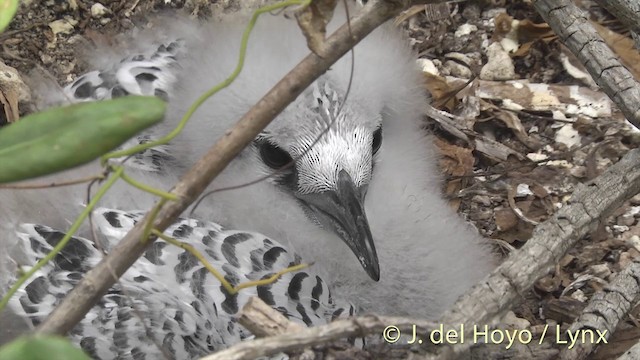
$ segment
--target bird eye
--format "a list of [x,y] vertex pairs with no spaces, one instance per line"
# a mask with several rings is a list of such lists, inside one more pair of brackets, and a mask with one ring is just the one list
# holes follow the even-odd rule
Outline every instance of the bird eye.
[[382,130],[380,126],[373,134],[373,138],[372,145],[373,154],[377,153],[380,148],[382,141]]
[[292,161],[291,156],[284,150],[268,141],[263,141],[259,146],[260,155],[264,163],[268,166],[272,168],[277,169],[282,167]]

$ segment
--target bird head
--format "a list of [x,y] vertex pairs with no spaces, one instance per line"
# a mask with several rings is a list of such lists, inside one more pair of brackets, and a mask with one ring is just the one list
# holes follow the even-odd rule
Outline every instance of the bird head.
[[274,183],[295,198],[310,219],[322,227],[337,234],[351,250],[369,276],[377,282],[380,277],[379,261],[364,207],[368,186],[371,180],[375,157],[381,146],[382,134],[380,115],[367,110],[366,106],[359,106],[356,101],[349,101],[345,91],[334,88],[329,78],[323,78],[312,85],[255,140],[255,147],[266,170],[280,169],[295,159],[295,165],[281,171],[273,179]]

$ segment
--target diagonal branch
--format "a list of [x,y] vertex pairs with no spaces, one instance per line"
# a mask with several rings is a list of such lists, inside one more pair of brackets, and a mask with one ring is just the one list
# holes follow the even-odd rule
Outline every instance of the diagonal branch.
[[618,57],[608,46],[590,23],[585,13],[569,0],[535,0],[532,4],[554,31],[586,68],[596,83],[614,102],[622,112],[629,122],[640,129],[640,86],[634,78],[632,73],[619,62]]
[[[208,151],[178,182],[171,192],[179,196],[180,200],[162,204],[152,227],[163,231],[201,194],[208,185],[255,136],[278,114],[306,88],[354,45],[381,24],[396,15],[410,3],[406,0],[369,1],[356,18],[351,20],[350,27],[344,25],[326,40],[323,58],[311,53],[304,59],[276,85],[220,139]],[[35,330],[39,333],[65,334],[75,326],[115,282],[111,269],[120,277],[143,253],[155,237],[145,242],[143,236],[149,217],[148,213],[95,268],[88,272],[84,278],[67,296],[45,321]]]
[[559,357],[563,360],[572,360],[585,359],[600,343],[605,344],[620,323],[630,312],[640,299],[640,259],[635,259],[627,267],[616,275],[614,279],[593,297],[578,319],[576,319],[567,332],[574,334],[595,334],[594,341],[577,341],[572,349],[564,348]]

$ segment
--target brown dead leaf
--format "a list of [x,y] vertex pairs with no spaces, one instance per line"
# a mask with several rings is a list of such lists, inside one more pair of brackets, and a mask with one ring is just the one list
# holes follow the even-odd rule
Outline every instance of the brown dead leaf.
[[640,328],[634,327],[625,328],[622,326],[615,330],[607,341],[608,345],[600,346],[596,352],[592,353],[592,356],[588,356],[590,360],[603,360],[616,359],[622,356],[629,349],[639,341],[640,337]]
[[427,91],[431,94],[432,100],[432,106],[438,109],[452,112],[458,102],[455,96],[461,89],[459,85],[454,87],[443,77],[426,72],[423,72],[424,82]]
[[414,16],[425,11],[425,5],[413,5],[408,9],[404,11],[400,14],[394,19],[394,25],[397,26],[401,24],[405,21]]
[[[442,156],[439,162],[440,167],[444,173],[453,176],[461,176],[468,175],[472,173],[475,160],[471,149],[466,148],[450,144],[443,140],[436,138],[435,143],[439,149]],[[446,185],[445,192],[448,195],[452,195],[457,193],[466,186],[463,178],[459,178],[448,181]],[[457,210],[462,199],[454,198],[450,201],[450,205]]]
[[523,20],[516,20],[506,13],[501,13],[494,18],[495,25],[495,29],[492,35],[492,40],[496,42],[506,38],[518,39],[519,47],[512,55],[512,57],[521,57],[527,55],[535,42],[541,40],[547,43],[557,38],[555,34],[546,23],[541,23],[537,24],[527,19]]
[[512,31],[513,20],[515,19],[506,13],[500,13],[494,18],[495,28],[493,35],[493,41],[499,41],[505,37],[506,35]]
[[640,78],[640,53],[635,47],[633,39],[619,34],[597,23],[592,21],[592,24],[611,49],[619,56],[620,60],[633,74],[636,79]]
[[577,269],[581,271],[585,269],[590,265],[594,263],[601,263],[606,254],[611,250],[607,241],[603,241],[598,243],[588,245],[583,248],[580,254],[577,258],[576,265]]
[[533,200],[529,199],[524,199],[526,200],[515,201],[514,199],[514,204],[516,205],[518,209],[522,210],[523,214],[528,217],[529,213],[530,212],[532,208]]
[[534,283],[534,288],[539,291],[546,293],[552,293],[558,291],[560,288],[560,284],[561,280],[557,277],[552,275],[547,275]]
[[514,52],[510,55],[515,58],[519,57],[523,57],[527,55],[529,52],[532,46],[535,42],[526,42],[528,43],[521,44],[519,48]]
[[[19,100],[29,100],[29,92],[28,88],[22,80],[15,69],[6,65],[0,60],[0,106],[6,122],[11,123],[17,121],[19,118]],[[3,123],[1,120],[0,125]]]
[[557,37],[550,27],[545,23],[541,23],[537,24],[527,19],[518,22],[517,32],[517,36],[520,46],[512,55],[514,57],[522,57],[528,54],[533,44],[540,40],[548,43],[556,39]]
[[547,219],[552,212],[552,208],[546,204],[548,204],[547,199],[535,198],[537,199],[517,201],[518,208],[522,209],[526,217],[535,221],[539,223]]
[[334,10],[338,0],[316,0],[318,1],[313,1],[307,6],[303,8],[298,12],[296,14],[297,21],[307,41],[307,44],[311,51],[320,56],[324,51],[324,44],[326,33],[326,26],[332,18]]
[[541,185],[536,182],[532,182],[530,185],[530,189],[534,194],[537,197],[542,199],[546,198],[549,194],[547,190]]
[[11,123],[17,121],[19,116],[17,105],[17,101],[8,99],[1,91],[0,93],[0,107],[2,108],[2,112],[0,112],[0,126],[7,123]]
[[518,25],[518,38],[521,43],[531,42],[539,40],[542,40],[546,42],[549,42],[557,38],[556,34],[552,30],[547,23],[540,23],[536,24],[530,20],[526,19],[520,21]]
[[481,109],[493,116],[493,118],[500,121],[513,132],[517,139],[530,149],[535,151],[540,148],[541,145],[529,137],[529,136],[516,113],[502,109],[487,101],[481,99]]
[[561,267],[565,267],[575,260],[575,256],[568,254],[567,254],[560,260],[559,264]]
[[[521,208],[505,207],[503,208],[495,209],[494,216],[495,223],[498,229],[495,236],[509,243],[513,243],[515,241],[519,241],[524,242],[530,238],[534,227],[532,224],[522,219],[522,212]],[[528,209],[531,203],[527,201],[517,203]],[[517,214],[516,211],[519,211],[521,214]]]
[[518,223],[518,219],[514,212],[509,208],[501,208],[496,210],[494,215],[495,221],[498,231],[502,232],[506,232],[511,230],[516,227]]
[[466,148],[450,144],[449,143],[438,138],[436,138],[435,142],[439,149],[443,159],[440,160],[440,168],[447,174],[454,176],[460,176],[469,175],[472,173],[475,160],[471,149]]

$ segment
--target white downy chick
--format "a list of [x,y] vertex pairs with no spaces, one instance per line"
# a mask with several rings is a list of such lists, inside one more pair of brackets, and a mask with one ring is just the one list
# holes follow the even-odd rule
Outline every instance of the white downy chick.
[[[204,200],[191,219],[183,219],[166,233],[196,246],[235,283],[263,277],[296,262],[315,263],[309,270],[284,276],[277,283],[231,296],[192,257],[180,249],[159,242],[122,277],[121,281],[70,335],[94,357],[150,355],[159,350],[146,337],[138,319],[129,315],[130,308],[118,286],[125,286],[134,296],[157,340],[176,358],[198,357],[247,336],[232,316],[249,296],[256,294],[291,318],[310,325],[355,312],[437,318],[457,297],[489,272],[495,263],[489,247],[474,230],[451,210],[441,195],[441,177],[435,164],[436,154],[422,128],[422,109],[427,100],[412,52],[397,31],[387,24],[356,45],[353,79],[350,89],[351,56],[347,54],[291,104],[212,183],[211,189],[237,185],[260,177],[300,156],[294,167],[257,184],[235,190],[218,192]],[[142,142],[171,130],[197,96],[226,78],[236,64],[244,21],[233,18],[206,24],[170,19],[162,30],[136,35],[124,61],[98,61],[104,69],[85,74],[64,90],[73,101],[97,100],[130,94],[158,95],[168,100],[169,109],[164,123],[135,140]],[[295,21],[264,15],[251,34],[244,71],[230,87],[203,104],[181,135],[166,147],[146,152],[130,161],[134,178],[167,190],[193,162],[283,76],[309,52]],[[81,210],[86,195],[85,186],[27,191],[0,190],[0,226],[0,245],[19,246],[14,261],[30,265],[50,248],[46,239],[58,239]],[[101,253],[91,244],[89,230],[84,228],[71,248],[44,269],[12,301],[10,310],[38,324],[78,279],[80,274],[99,261]],[[97,230],[109,248],[140,218],[139,210],[148,209],[154,198],[124,185],[115,187],[95,214]],[[96,172],[96,164],[63,174],[66,179]],[[304,152],[330,123],[332,127],[308,152]],[[338,13],[329,28],[342,24],[345,16]]]

